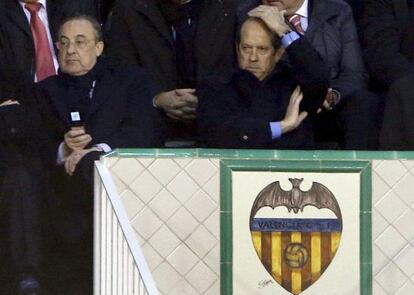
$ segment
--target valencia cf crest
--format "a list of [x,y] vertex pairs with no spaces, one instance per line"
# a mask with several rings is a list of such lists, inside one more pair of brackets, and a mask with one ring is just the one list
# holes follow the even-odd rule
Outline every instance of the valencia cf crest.
[[[250,230],[254,248],[263,266],[276,282],[289,292],[296,295],[301,293],[308,288],[321,277],[334,258],[340,244],[342,229],[342,215],[337,201],[331,191],[321,183],[313,182],[311,188],[307,191],[302,191],[300,187],[303,179],[289,178],[292,187],[288,192],[282,189],[278,180],[266,186],[257,196],[251,209],[250,218]],[[300,213],[308,206],[315,206],[318,210],[327,209],[333,213],[331,218],[321,217],[303,218]],[[284,207],[288,210],[287,217],[274,214],[267,216],[258,215],[259,210],[265,207],[273,208]]]

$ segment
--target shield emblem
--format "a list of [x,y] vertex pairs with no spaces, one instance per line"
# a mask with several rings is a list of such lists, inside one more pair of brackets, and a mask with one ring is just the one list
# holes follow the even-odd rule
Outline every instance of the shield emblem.
[[[299,294],[308,288],[321,277],[332,261],[340,244],[342,229],[342,218],[339,206],[332,192],[322,184],[313,181],[310,191],[302,191],[299,186],[304,179],[289,179],[293,188],[289,191],[284,191],[280,186],[279,181],[274,182],[265,187],[257,196],[251,210],[250,219],[250,230],[254,248],[262,264],[275,281],[285,289],[292,294]],[[300,218],[298,213],[302,212],[306,206],[313,206],[319,209],[329,209],[335,214],[336,218]],[[276,215],[256,217],[259,210],[265,206],[274,209],[281,206],[286,207],[292,218],[281,218]]]

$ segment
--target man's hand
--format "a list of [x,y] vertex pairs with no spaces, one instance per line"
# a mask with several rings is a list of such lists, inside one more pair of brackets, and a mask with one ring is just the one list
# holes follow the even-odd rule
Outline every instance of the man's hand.
[[[323,108],[328,111],[331,111],[336,104],[338,104],[340,99],[337,93],[332,89],[330,88],[329,87],[328,92],[323,103]],[[317,112],[319,114],[322,110],[322,108],[319,108]]]
[[284,119],[280,122],[281,126],[282,134],[284,134],[293,130],[297,128],[307,116],[307,112],[304,111],[299,113],[299,109],[300,103],[303,99],[303,95],[301,91],[299,86],[297,86],[290,98],[289,105],[288,105]]
[[78,164],[85,155],[93,151],[101,151],[101,149],[97,147],[95,147],[88,149],[76,150],[71,153],[68,157],[66,157],[64,164],[65,170],[68,175],[72,176],[75,171]]
[[81,150],[85,148],[92,140],[92,137],[88,134],[85,131],[84,127],[80,126],[82,127],[74,127],[64,135],[64,147],[65,155],[69,155],[72,151]]
[[5,101],[0,104],[0,107],[12,105],[20,105],[20,104],[17,100],[11,99],[9,99]]
[[164,110],[167,116],[173,119],[178,120],[194,120],[196,117],[196,108],[198,103],[198,99],[195,95],[195,89],[176,89],[174,90],[160,93],[155,99],[156,106]]
[[285,19],[286,10],[280,10],[274,6],[261,5],[248,12],[248,16],[258,18],[264,21],[266,25],[280,37],[284,35],[287,31],[288,32],[292,30],[286,22]]

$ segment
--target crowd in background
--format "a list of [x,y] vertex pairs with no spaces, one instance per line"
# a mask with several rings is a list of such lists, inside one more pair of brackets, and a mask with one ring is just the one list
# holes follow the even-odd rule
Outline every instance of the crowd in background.
[[0,0],[0,231],[5,238],[0,243],[0,260],[11,266],[0,270],[0,294],[92,294],[92,189],[93,161],[116,148],[163,147],[195,147],[287,149],[414,150],[414,75],[413,71],[414,37],[413,1],[379,0],[50,0]]

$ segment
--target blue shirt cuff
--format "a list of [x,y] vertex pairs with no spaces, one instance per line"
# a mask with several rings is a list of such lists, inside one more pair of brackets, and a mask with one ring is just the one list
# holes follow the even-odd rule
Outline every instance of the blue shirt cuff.
[[292,43],[298,39],[300,38],[300,36],[297,32],[293,31],[292,31],[288,33],[283,35],[281,39],[282,46],[285,48],[286,48]]
[[280,122],[270,122],[270,126],[272,135],[272,139],[276,139],[281,137],[282,133],[281,126]]

